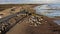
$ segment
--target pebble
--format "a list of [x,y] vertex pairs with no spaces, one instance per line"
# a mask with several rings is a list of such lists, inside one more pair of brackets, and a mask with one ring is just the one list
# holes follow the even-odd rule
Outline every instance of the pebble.
[[[31,16],[31,18],[29,18],[29,22],[33,25],[29,25],[32,26],[38,27],[37,26],[42,24],[40,21],[44,20],[38,16],[39,17],[35,16]],[[45,22],[47,22],[46,20]],[[36,19],[36,17],[37,17],[37,18]]]
[[31,21],[29,22],[33,24],[35,22]]
[[1,34],[1,30],[0,32]]
[[42,17],[41,20],[43,20]]
[[46,20],[45,22],[47,22]]
[[37,22],[39,24],[43,24],[41,22]]
[[17,16],[19,16],[18,14]]
[[31,18],[34,18],[34,16],[31,16]]
[[35,22],[34,26],[37,27],[37,24]]
[[34,21],[36,21],[36,19],[31,19]]
[[39,21],[41,21],[40,18]]
[[0,16],[0,20],[2,17],[3,16]]

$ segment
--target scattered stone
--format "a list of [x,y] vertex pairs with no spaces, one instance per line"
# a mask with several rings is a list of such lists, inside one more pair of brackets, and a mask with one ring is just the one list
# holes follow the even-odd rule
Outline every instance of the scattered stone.
[[1,30],[0,33],[1,34]]
[[41,20],[43,20],[42,17]]
[[38,16],[39,17],[35,16],[31,16],[29,19],[29,23],[33,24],[30,26],[36,26],[37,28],[37,26],[42,24],[40,21],[44,20]]
[[3,16],[0,16],[0,20],[2,17]]
[[37,27],[37,24],[35,22],[34,26]]
[[46,20],[45,22],[47,22]]
[[43,24],[41,22],[37,22],[39,24]]

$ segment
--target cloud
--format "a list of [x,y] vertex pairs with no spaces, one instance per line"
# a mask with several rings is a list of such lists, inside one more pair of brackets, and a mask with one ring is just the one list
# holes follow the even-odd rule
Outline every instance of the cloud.
[[60,0],[0,0],[0,4],[10,3],[14,3],[12,4],[16,3],[20,4],[21,3],[60,3]]

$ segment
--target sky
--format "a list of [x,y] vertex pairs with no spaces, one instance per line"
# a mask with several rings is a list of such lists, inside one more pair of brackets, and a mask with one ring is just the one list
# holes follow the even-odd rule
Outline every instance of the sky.
[[34,3],[36,4],[37,3],[41,4],[39,3],[55,3],[59,4],[60,2],[60,0],[0,0],[0,4],[22,4],[26,3],[24,4],[29,3],[27,4],[31,3],[35,4]]

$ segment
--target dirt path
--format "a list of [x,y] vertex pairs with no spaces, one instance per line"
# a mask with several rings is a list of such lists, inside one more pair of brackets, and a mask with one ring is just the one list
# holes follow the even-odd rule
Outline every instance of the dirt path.
[[[27,27],[26,21],[28,18],[29,17],[26,18],[22,21],[21,21],[14,26],[11,30],[6,33],[7,34],[25,34],[24,29],[25,31],[24,27],[25,28],[26,25]],[[22,22],[22,23],[21,24],[21,22]]]
[[5,34],[59,34],[58,31],[54,32],[54,31],[49,29],[50,25],[49,26],[49,22],[51,23],[53,23],[47,20],[47,22],[44,21],[47,19],[43,18],[42,24],[37,26],[38,27],[33,26],[29,26],[31,25],[28,20],[30,17],[29,17],[25,18],[25,19],[21,21],[17,24],[9,31]]

